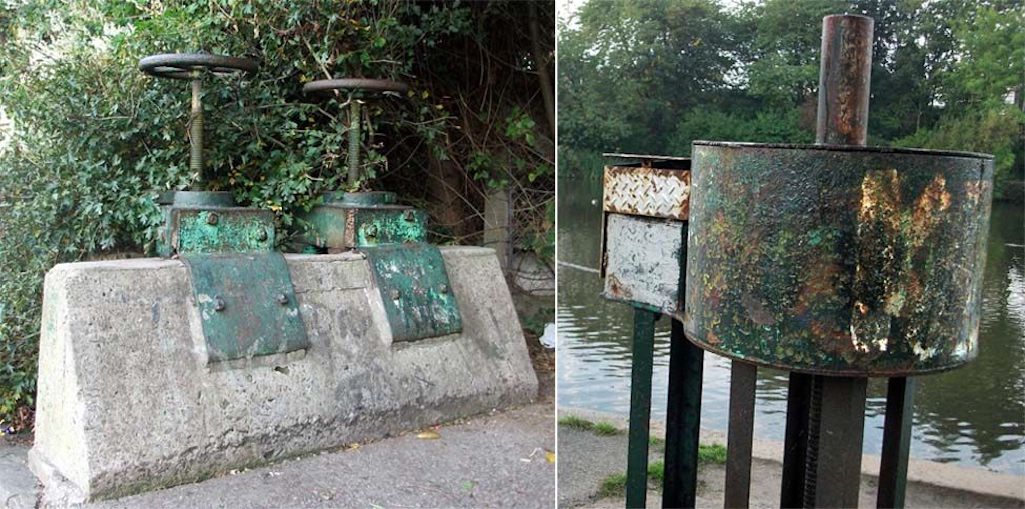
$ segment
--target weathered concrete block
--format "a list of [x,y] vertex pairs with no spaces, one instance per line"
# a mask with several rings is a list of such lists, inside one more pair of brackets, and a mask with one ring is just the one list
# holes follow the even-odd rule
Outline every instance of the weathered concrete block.
[[67,501],[117,497],[136,492],[199,480],[238,468],[388,435],[529,400],[535,396],[537,383],[508,289],[492,249],[454,247],[441,249],[463,320],[463,333],[416,341],[393,343],[379,292],[374,288],[368,263],[360,254],[286,256],[310,342],[308,350],[239,361],[209,364],[201,327],[184,265],[180,261],[149,259],[56,265],[46,277],[40,352],[36,436],[29,463],[53,495]]

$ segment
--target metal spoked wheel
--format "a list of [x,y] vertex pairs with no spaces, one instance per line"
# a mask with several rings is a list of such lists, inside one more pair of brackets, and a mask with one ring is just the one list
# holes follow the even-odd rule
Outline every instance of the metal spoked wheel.
[[247,58],[226,56],[203,53],[190,53],[186,54],[161,54],[149,56],[139,60],[139,70],[155,77],[188,80],[195,79],[197,71],[209,73],[219,76],[225,76],[241,72],[249,74],[255,73],[259,66],[255,61]]
[[407,84],[390,80],[376,79],[352,78],[334,79],[318,80],[310,82],[304,85],[303,92],[307,94],[330,92],[336,90],[365,91],[390,92],[405,93],[409,88]]

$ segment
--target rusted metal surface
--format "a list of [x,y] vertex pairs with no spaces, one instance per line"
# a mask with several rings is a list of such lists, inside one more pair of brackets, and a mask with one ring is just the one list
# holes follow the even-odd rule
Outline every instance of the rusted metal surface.
[[300,315],[288,268],[282,254],[275,252],[245,253],[190,254],[181,258],[187,267],[207,347],[209,363],[294,351],[307,348],[309,344],[304,324]]
[[820,73],[817,116],[816,143],[839,145],[866,145],[869,105],[874,21],[871,17],[854,15],[836,15],[823,18]]
[[603,210],[607,212],[674,219],[685,221],[688,215],[690,191],[690,170],[662,169],[643,166],[639,167],[607,166],[604,171],[603,194]]
[[680,318],[682,311],[680,277],[683,260],[685,256],[686,227],[684,222],[619,214],[609,214],[607,218],[606,235],[609,248],[606,259],[603,297],[662,312]]
[[701,347],[726,356],[763,365],[811,373],[854,376],[902,375],[951,369],[977,356],[980,295],[992,189],[992,156],[968,153],[812,145],[806,146],[695,142],[687,268],[685,327],[689,338]]

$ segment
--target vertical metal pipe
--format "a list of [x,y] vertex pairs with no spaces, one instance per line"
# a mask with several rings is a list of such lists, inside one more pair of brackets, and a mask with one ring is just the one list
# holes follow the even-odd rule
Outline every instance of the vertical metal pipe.
[[347,181],[350,191],[356,191],[355,187],[359,182],[361,127],[361,104],[354,98],[350,98],[349,130],[348,133],[348,151],[347,156],[348,170]]
[[[812,379],[808,411],[803,498],[805,507],[839,507],[856,506],[859,489],[867,379],[814,375]],[[816,137],[816,143],[864,146],[867,140],[874,21],[870,17],[855,15],[825,16],[823,23]]]
[[197,176],[199,186],[202,190],[206,190],[207,179],[204,173],[203,146],[203,134],[204,124],[201,97],[201,80],[197,77],[191,81],[191,90],[192,94],[189,137],[190,141],[190,169],[193,174]]
[[628,509],[646,507],[648,455],[652,373],[653,365],[654,324],[659,313],[635,307],[632,357],[630,418],[628,434],[628,456],[626,494],[626,505]]
[[671,327],[671,343],[667,402],[666,435],[664,462],[664,482],[662,502],[662,508],[694,508],[696,502],[701,396],[704,351],[687,340],[681,322],[673,320]]
[[871,17],[855,15],[836,15],[823,18],[820,74],[817,117],[816,143],[850,145],[865,145],[867,138],[874,21]]
[[734,360],[731,364],[731,372],[726,473],[724,496],[724,507],[728,509],[745,509],[749,507],[754,413],[757,376],[757,367],[753,364]]
[[915,382],[913,378],[896,377],[888,379],[888,387],[882,451],[877,502],[877,508],[900,509],[904,507],[907,476],[908,459],[913,421],[913,405]]

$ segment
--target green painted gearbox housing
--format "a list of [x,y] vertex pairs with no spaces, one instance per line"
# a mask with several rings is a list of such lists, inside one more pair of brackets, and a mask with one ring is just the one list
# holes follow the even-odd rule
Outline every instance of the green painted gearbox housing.
[[332,252],[358,250],[366,254],[385,308],[394,341],[408,341],[456,333],[462,330],[461,318],[456,299],[449,286],[449,281],[443,258],[438,248],[427,243],[426,213],[412,207],[397,205],[395,193],[381,191],[352,193],[334,192],[323,195],[324,204],[315,207],[303,218],[310,226],[302,241],[310,248]]
[[186,265],[207,348],[209,363],[228,361],[306,349],[309,344],[286,262],[282,254],[275,251],[275,226],[273,214],[269,211],[234,206],[230,193],[181,191],[161,194],[157,200],[165,219],[156,246],[161,257],[178,256]]
[[977,357],[982,282],[991,203],[993,156],[968,153],[813,145],[809,146],[695,142],[687,251],[684,327],[689,338],[703,348],[732,358],[794,371],[841,376],[905,376],[954,368]]
[[325,203],[315,207],[302,218],[310,225],[303,239],[306,244],[330,251],[342,251],[355,248],[404,243],[421,243],[427,241],[426,214],[412,207],[395,204],[394,194],[383,192],[368,192],[364,193],[328,193],[325,197]]

